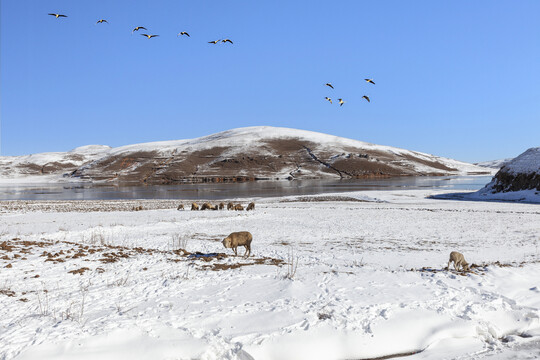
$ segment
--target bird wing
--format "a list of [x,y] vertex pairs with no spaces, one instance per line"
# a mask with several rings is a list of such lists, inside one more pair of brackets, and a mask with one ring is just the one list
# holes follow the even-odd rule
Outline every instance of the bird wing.
[[230,39],[226,39],[225,42],[230,42],[232,45],[233,43]]
[[48,13],[48,15],[51,15],[56,17],[58,15],[53,13]]
[[160,35],[150,35],[150,37],[158,37]]
[[191,36],[186,32],[185,31],[185,36],[186,34],[189,38]]
[[148,37],[150,35],[146,34],[141,34],[139,35]]
[[68,17],[65,15],[59,14],[58,17]]
[[335,88],[330,84],[328,83],[329,84],[325,84],[333,89]]

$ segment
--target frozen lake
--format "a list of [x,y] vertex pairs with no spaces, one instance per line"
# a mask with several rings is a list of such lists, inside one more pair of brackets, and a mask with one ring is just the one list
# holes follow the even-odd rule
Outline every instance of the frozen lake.
[[491,176],[445,176],[443,177],[406,177],[370,180],[306,180],[284,181],[263,181],[240,183],[217,183],[139,186],[117,186],[76,183],[54,184],[20,184],[0,185],[0,200],[105,200],[128,199],[203,199],[216,200],[234,198],[261,197],[273,197],[358,191],[381,190],[403,190],[426,189],[457,190],[477,190],[483,187],[491,180]]

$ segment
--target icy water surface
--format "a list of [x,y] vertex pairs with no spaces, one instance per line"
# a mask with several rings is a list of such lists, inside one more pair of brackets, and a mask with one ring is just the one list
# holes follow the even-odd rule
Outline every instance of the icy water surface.
[[0,200],[104,200],[127,199],[203,199],[214,200],[236,198],[269,197],[331,193],[373,190],[422,189],[426,188],[456,190],[477,190],[483,187],[491,180],[491,176],[454,176],[452,177],[406,177],[372,180],[306,180],[284,181],[262,181],[242,183],[216,183],[194,184],[138,186],[108,186],[79,183],[0,185]]

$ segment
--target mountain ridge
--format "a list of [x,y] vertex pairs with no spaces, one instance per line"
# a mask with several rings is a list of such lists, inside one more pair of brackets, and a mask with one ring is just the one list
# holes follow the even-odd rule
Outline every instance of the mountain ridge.
[[188,182],[230,182],[257,180],[311,179],[322,178],[367,178],[378,177],[477,174],[491,174],[489,169],[462,162],[425,153],[304,130],[265,126],[258,126],[233,129],[192,139],[151,142],[111,148],[103,145],[91,145],[80,147],[65,153],[47,153],[13,157],[0,157],[0,176],[11,177],[35,175],[61,175],[65,180],[86,180],[94,182],[165,184]]

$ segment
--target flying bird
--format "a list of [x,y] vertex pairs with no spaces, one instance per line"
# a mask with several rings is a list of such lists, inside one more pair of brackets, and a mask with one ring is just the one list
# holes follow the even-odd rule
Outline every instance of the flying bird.
[[224,43],[229,42],[232,44],[234,43],[229,39],[224,39],[220,42]]
[[66,15],[53,13],[48,13],[48,15],[51,15],[57,17],[55,18],[63,17],[67,17]]
[[370,98],[368,96],[364,95],[363,97],[362,95],[362,98],[368,101],[369,102],[370,102]]
[[332,104],[332,99],[328,97],[326,97],[324,98]]
[[104,19],[101,19],[97,21],[96,24],[99,23],[107,23],[108,25],[108,21]]
[[344,99],[339,98],[338,100],[341,107],[344,103],[346,102],[342,100]]
[[151,37],[156,37],[160,35],[152,35],[146,34],[142,34],[140,35],[145,36],[149,39],[153,38]]
[[191,36],[186,32],[184,31],[182,33],[181,31],[178,35],[177,33],[177,36],[185,35],[189,37]]
[[214,41],[210,41],[207,43],[216,44],[222,40],[220,38],[219,40]]
[[334,89],[334,88],[331,83],[326,83],[325,85],[330,87],[330,88]]
[[139,26],[135,27],[132,31],[132,35],[133,33],[133,32],[138,31],[141,29],[148,30],[144,27],[142,26]]
[[365,79],[365,81],[374,85],[375,85],[375,81],[374,83],[373,79]]

